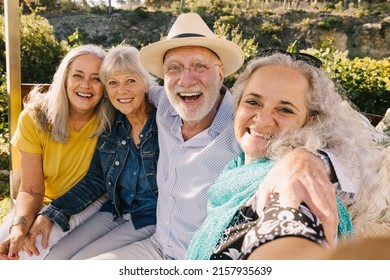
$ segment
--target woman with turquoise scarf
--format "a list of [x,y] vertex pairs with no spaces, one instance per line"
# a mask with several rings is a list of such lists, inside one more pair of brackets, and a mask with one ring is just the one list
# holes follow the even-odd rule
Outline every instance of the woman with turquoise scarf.
[[[235,135],[242,148],[243,152],[228,164],[208,192],[208,216],[201,227],[194,236],[187,251],[186,259],[247,259],[254,250],[265,244],[283,237],[299,237],[297,244],[303,243],[321,249],[334,247],[338,240],[346,239],[354,235],[354,231],[351,219],[346,207],[351,201],[351,195],[339,185],[331,163],[324,152],[330,148],[344,153],[348,150],[348,156],[345,160],[346,167],[350,161],[365,159],[360,170],[354,170],[367,178],[365,183],[370,184],[375,183],[375,176],[379,161],[379,151],[371,136],[373,130],[362,117],[336,90],[336,86],[321,67],[321,62],[311,55],[274,50],[264,52],[257,58],[251,61],[240,75],[232,89],[236,107],[235,127]],[[339,215],[338,232],[334,244],[328,244],[320,221],[304,203],[294,208],[282,207],[277,193],[271,195],[267,204],[261,213],[257,213],[255,206],[256,192],[263,179],[278,159],[295,148],[301,148],[316,154],[324,163],[335,189]],[[293,258],[291,251],[286,253],[286,258]]]

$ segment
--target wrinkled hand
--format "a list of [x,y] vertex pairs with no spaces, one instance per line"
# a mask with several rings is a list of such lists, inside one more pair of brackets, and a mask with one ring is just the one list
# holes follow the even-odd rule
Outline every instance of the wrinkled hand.
[[0,243],[0,260],[9,260],[10,258],[8,257],[9,251],[10,240],[8,239],[4,241],[5,242]]
[[0,259],[3,260],[18,260],[19,258],[19,252],[22,250],[25,236],[24,237],[23,231],[19,230],[18,230],[16,226],[11,232],[10,234],[4,241],[0,243]]
[[26,237],[26,243],[25,241],[24,251],[30,256],[34,255],[39,256],[40,252],[39,251],[35,245],[36,243],[36,239],[39,234],[42,234],[42,241],[41,245],[43,249],[46,249],[48,245],[50,233],[52,228],[53,222],[48,218],[43,215],[39,215],[35,220],[28,233]]
[[0,244],[0,260],[10,260],[10,258],[8,256],[9,252],[10,240],[8,239],[6,240],[1,243]]
[[330,181],[321,160],[309,152],[302,149],[296,149],[277,162],[269,173],[264,179],[256,195],[257,211],[258,213],[262,212],[271,193],[279,193],[279,199],[282,207],[289,207],[298,208],[303,201],[319,219],[323,224],[326,240],[332,246],[334,246],[335,237],[337,233],[338,219],[338,211],[337,207],[335,189],[333,185]]

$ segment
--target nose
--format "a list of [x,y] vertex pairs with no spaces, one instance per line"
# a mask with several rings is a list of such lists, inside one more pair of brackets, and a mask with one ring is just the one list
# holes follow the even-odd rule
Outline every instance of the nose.
[[183,68],[183,69],[179,75],[178,78],[178,84],[181,86],[186,87],[194,85],[197,81],[195,78],[193,72],[189,69],[191,68]]
[[119,83],[118,88],[118,92],[122,93],[123,92],[127,92],[128,90],[128,86],[124,83]]
[[255,122],[257,122],[263,126],[271,126],[275,124],[275,119],[272,113],[267,110],[263,108],[260,110],[258,110],[253,119],[254,119]]
[[90,88],[90,80],[88,79],[83,79],[80,85],[82,88]]

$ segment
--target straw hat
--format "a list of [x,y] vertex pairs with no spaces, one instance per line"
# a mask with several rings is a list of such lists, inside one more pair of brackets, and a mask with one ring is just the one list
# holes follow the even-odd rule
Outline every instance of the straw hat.
[[242,49],[234,43],[225,39],[219,38],[212,32],[200,16],[196,13],[185,13],[180,15],[172,26],[165,40],[153,43],[142,48],[139,54],[141,62],[148,71],[157,77],[164,78],[163,67],[163,58],[167,51],[174,48],[185,46],[199,46],[207,48],[211,50],[217,54],[224,66],[224,72],[225,78],[238,70],[243,65],[244,59],[244,55]]

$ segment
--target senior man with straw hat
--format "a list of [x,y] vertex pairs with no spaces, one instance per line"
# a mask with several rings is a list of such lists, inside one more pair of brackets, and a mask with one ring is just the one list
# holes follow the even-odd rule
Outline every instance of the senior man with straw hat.
[[141,61],[148,71],[158,77],[164,79],[164,74],[163,67],[165,54],[170,50],[178,47],[187,46],[195,46],[207,48],[213,52],[218,56],[224,67],[224,76],[226,77],[234,73],[243,65],[244,57],[242,49],[234,43],[225,39],[219,38],[213,33],[207,25],[197,13],[187,13],[179,16],[170,30],[165,40],[148,45],[141,49],[140,54]]
[[[197,13],[187,13],[179,16],[170,30],[166,39],[149,45],[140,50],[140,60],[147,70],[156,76],[164,79],[164,87],[151,88],[148,96],[158,109],[156,118],[158,123],[160,152],[157,173],[157,180],[159,191],[156,232],[152,237],[96,257],[93,259],[184,259],[187,248],[194,233],[199,228],[206,216],[208,190],[227,163],[242,150],[235,139],[233,130],[234,111],[231,93],[223,86],[223,79],[235,72],[243,65],[244,57],[242,50],[234,43],[216,36]],[[320,169],[324,169],[322,162],[312,155],[301,154],[301,161],[307,160]],[[300,172],[320,187],[324,187],[324,183],[306,174],[307,170],[303,168]],[[287,170],[295,163],[288,159],[284,162]],[[286,173],[286,179],[291,175]],[[281,179],[277,175],[275,180]],[[293,184],[289,184],[291,190]]]

